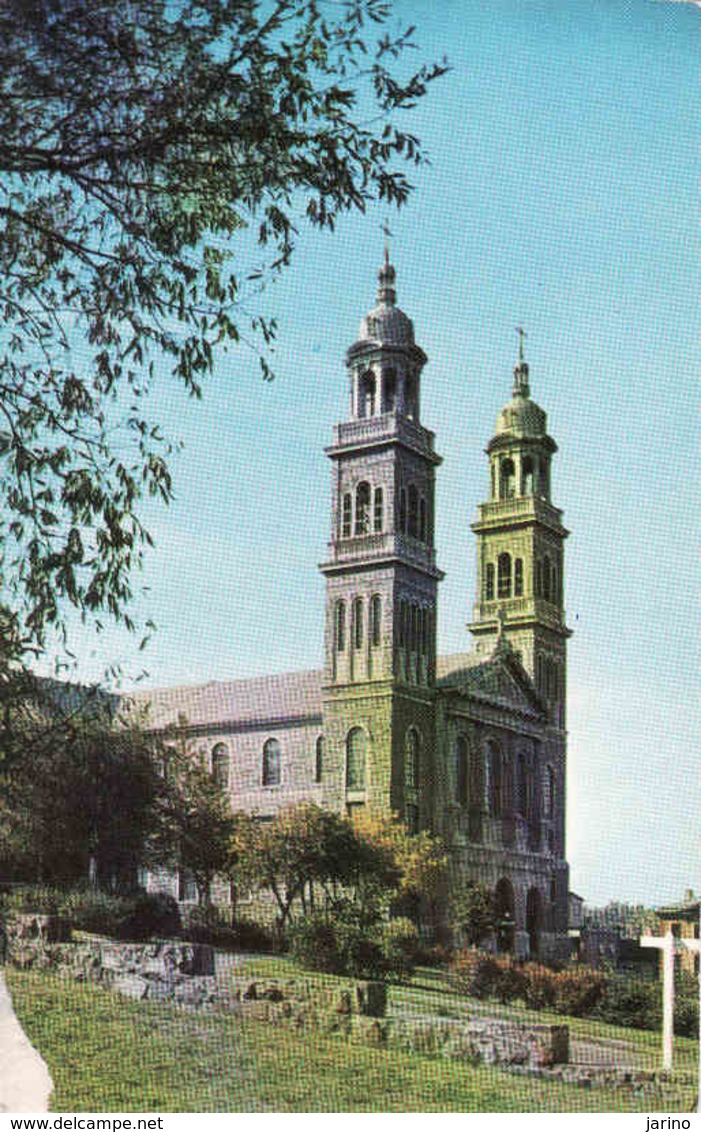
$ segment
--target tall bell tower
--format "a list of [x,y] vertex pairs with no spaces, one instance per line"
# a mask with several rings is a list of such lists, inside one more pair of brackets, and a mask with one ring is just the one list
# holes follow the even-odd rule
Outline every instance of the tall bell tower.
[[324,697],[324,801],[342,812],[363,806],[401,814],[414,831],[429,823],[434,778],[436,631],[437,586],[443,575],[436,565],[434,542],[435,471],[441,460],[434,449],[434,434],[421,424],[421,376],[427,357],[415,341],[412,321],[396,306],[395,273],[387,251],[379,275],[377,304],[362,321],[357,340],[346,355],[351,400],[348,419],[335,426],[332,445],[326,450],[332,464],[331,534],[327,559],[320,567],[327,580]]
[[477,535],[477,596],[470,630],[475,638],[478,651],[489,651],[501,632],[515,650],[549,711],[553,728],[561,732],[565,730],[566,684],[566,642],[571,633],[564,620],[564,542],[569,533],[562,524],[562,511],[551,502],[551,463],[558,446],[547,431],[547,414],[530,398],[529,369],[523,355],[523,331],[519,328],[521,339],[518,362],[515,368],[512,398],[498,416],[495,434],[486,448],[490,470],[490,493],[488,501],[479,506],[477,520],[471,527]]

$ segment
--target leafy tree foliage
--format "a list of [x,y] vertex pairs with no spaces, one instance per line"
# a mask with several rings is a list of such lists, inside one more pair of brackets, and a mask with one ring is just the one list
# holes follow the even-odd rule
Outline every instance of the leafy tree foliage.
[[66,601],[99,624],[104,614],[131,625],[132,576],[150,539],[140,516],[143,496],[171,499],[170,442],[149,417],[146,400],[157,375],[167,370],[196,397],[218,350],[253,332],[260,352],[276,330],[255,305],[259,285],[289,262],[300,220],[330,229],[341,212],[364,209],[373,198],[401,205],[410,190],[403,163],[423,160],[419,141],[396,126],[396,112],[411,108],[444,67],[427,65],[406,76],[403,61],[413,28],[393,36],[386,32],[392,9],[382,0],[179,0],[8,0],[0,8],[0,307],[4,324],[0,353],[0,424],[5,452],[0,459],[0,495],[5,516],[0,600],[17,612],[23,646],[40,645],[48,624],[65,630],[62,609]]
[[149,840],[147,860],[189,873],[194,878],[200,900],[205,905],[209,905],[211,885],[215,875],[229,873],[231,864],[231,847],[235,825],[229,801],[223,789],[214,779],[188,740],[176,738],[175,742],[166,744],[160,751],[162,776],[161,787],[156,799],[156,812],[152,835]]
[[121,887],[133,884],[152,825],[159,780],[154,768],[150,746],[138,729],[121,722],[115,726],[114,707],[109,698],[87,690],[34,682],[25,675],[22,700],[17,699],[18,685],[13,683],[13,702],[5,707],[0,736],[2,747],[0,763],[0,869],[5,877],[60,884],[92,881]]
[[450,898],[450,917],[465,942],[472,947],[477,947],[489,933],[495,929],[496,917],[493,895],[488,887],[477,882],[465,881],[454,889]]

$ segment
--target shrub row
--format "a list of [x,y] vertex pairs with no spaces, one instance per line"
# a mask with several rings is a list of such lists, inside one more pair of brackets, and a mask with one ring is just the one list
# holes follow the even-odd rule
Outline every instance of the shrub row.
[[177,902],[169,895],[138,890],[127,896],[117,896],[92,888],[64,890],[41,886],[22,886],[0,893],[0,917],[17,912],[30,912],[58,916],[68,920],[75,929],[110,936],[121,939],[139,941],[153,937],[170,937],[179,935],[181,924]]
[[[575,1017],[593,1017],[620,1026],[655,1030],[661,1027],[661,988],[659,983],[618,975],[606,974],[587,968],[556,971],[536,963],[520,963],[509,958],[496,956],[474,949],[466,949],[455,954],[450,965],[450,975],[455,986],[469,996],[482,999],[493,998],[503,1003],[519,1000],[532,1009],[548,1009]],[[677,979],[674,1026],[676,1034],[693,1037],[698,1034],[698,1000],[694,980],[682,976]]]

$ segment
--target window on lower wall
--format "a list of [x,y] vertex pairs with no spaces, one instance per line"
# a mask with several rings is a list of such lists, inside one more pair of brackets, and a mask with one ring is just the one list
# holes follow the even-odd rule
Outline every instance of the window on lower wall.
[[263,750],[262,781],[262,786],[272,786],[279,785],[281,781],[281,755],[279,742],[275,739],[268,739],[265,744]]
[[346,786],[348,790],[365,790],[366,778],[367,736],[361,728],[353,728],[348,734],[346,741]]

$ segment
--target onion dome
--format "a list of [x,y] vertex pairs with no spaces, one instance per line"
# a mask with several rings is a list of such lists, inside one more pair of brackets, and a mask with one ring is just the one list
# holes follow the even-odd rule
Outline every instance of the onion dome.
[[396,274],[394,268],[389,261],[388,254],[385,250],[385,259],[378,275],[379,284],[377,296],[377,304],[362,320],[358,336],[358,342],[371,342],[396,346],[413,346],[415,341],[413,322],[407,315],[396,306],[396,292],[394,287]]

